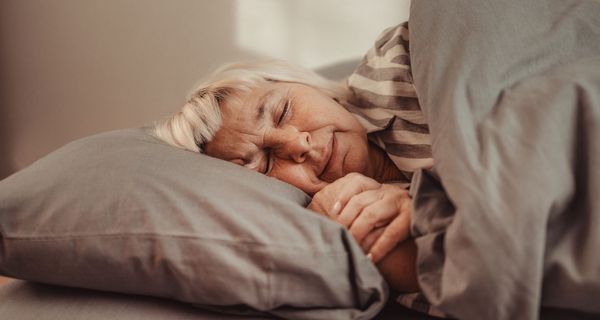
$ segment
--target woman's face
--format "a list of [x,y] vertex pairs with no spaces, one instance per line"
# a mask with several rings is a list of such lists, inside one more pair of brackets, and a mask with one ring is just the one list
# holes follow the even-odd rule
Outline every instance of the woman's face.
[[369,176],[370,170],[368,158],[369,150],[366,132],[355,117],[334,100],[317,89],[296,83],[268,82],[249,93],[234,99],[226,99],[221,105],[223,121],[213,140],[205,144],[204,152],[208,155],[236,163],[291,184],[310,194],[314,194],[328,184],[350,172],[359,172]]

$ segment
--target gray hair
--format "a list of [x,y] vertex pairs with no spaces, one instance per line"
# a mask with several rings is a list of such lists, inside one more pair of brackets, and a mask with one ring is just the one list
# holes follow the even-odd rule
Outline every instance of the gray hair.
[[280,60],[265,60],[263,61],[239,62],[223,66],[214,72],[192,91],[182,109],[172,116],[155,124],[153,129],[156,136],[170,145],[194,152],[202,152],[202,145],[212,140],[223,122],[219,104],[224,100],[238,97],[269,81],[298,83],[310,86],[335,99],[346,100],[350,93],[344,84],[329,80],[308,69]]

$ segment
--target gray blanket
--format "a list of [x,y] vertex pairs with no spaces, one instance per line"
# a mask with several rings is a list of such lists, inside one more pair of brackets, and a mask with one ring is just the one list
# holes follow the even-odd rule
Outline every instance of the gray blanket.
[[551,307],[600,314],[600,153],[600,1],[522,1],[445,1],[419,0],[412,3],[410,26],[412,68],[417,92],[431,129],[435,167],[435,172],[421,172],[413,181],[415,208],[412,230],[417,236],[419,281],[425,294],[432,304],[451,315],[463,319],[537,319],[541,307]]

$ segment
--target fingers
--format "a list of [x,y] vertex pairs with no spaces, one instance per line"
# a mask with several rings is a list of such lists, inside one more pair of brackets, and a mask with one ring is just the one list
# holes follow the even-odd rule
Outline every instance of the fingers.
[[334,219],[338,216],[341,210],[352,197],[366,190],[375,189],[380,187],[380,185],[377,181],[358,173],[351,173],[331,183],[318,192],[314,195],[311,203],[308,208]]
[[[333,184],[338,184],[344,187],[333,186],[336,187],[333,191],[335,200],[334,199],[334,203],[339,203],[337,209],[345,208],[348,202],[354,197],[366,191],[370,190],[379,189],[382,185],[373,179],[360,174],[355,173],[351,173],[338,180]],[[338,215],[340,213],[339,211],[334,215]]]
[[379,262],[401,242],[409,238],[410,234],[410,223],[412,207],[412,202],[406,190],[392,185],[380,184],[374,180],[359,174],[349,174],[344,177],[335,181],[316,193],[308,208],[332,219],[349,229],[350,233],[363,249],[375,263]]
[[336,220],[345,227],[349,228],[365,207],[377,201],[381,194],[376,190],[368,190],[363,192],[352,197],[345,205],[338,216],[337,216]]
[[373,245],[382,234],[384,232],[385,228],[386,227],[380,227],[375,229],[367,235],[361,244],[361,249],[362,247],[364,254],[368,253],[371,249]]
[[410,236],[411,205],[403,205],[401,214],[394,219],[385,229],[381,235],[370,248],[369,253],[371,260],[375,263],[377,263],[389,253],[401,242],[407,240]]
[[327,210],[324,208],[322,203],[312,200],[307,207],[310,210],[314,211],[319,214],[327,216]]
[[368,205],[362,209],[349,227],[350,232],[357,242],[361,243],[369,232],[370,232],[375,228],[379,226],[385,225],[397,216],[400,212],[397,202],[393,197],[383,197],[383,198]]

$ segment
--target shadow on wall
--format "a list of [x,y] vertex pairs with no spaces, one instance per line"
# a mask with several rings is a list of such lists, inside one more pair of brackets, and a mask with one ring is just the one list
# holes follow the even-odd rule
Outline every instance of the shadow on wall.
[[235,1],[182,0],[173,2],[158,0],[145,0],[142,9],[138,0],[125,0],[116,2],[99,0],[79,1],[66,0],[46,1],[4,1],[0,2],[0,128],[0,179],[19,170],[70,141],[99,132],[121,128],[141,126],[171,114],[179,109],[192,86],[201,78],[216,67],[228,61],[260,58],[255,54],[244,51],[237,46],[235,36]]
[[4,106],[6,106],[0,98],[0,115],[2,115],[0,118],[0,181],[17,170],[15,165],[12,160],[11,153],[12,155],[12,148],[10,139],[10,135],[8,131],[8,120],[6,115],[8,114]]
[[[16,166],[13,161],[12,155],[11,124],[12,115],[8,107],[8,99],[7,97],[10,91],[9,87],[8,76],[6,72],[0,72],[0,181],[17,170]],[[0,49],[0,70],[7,70],[5,55],[5,50]],[[0,40],[0,48],[4,48],[3,36]],[[1,27],[0,32],[6,29]]]

